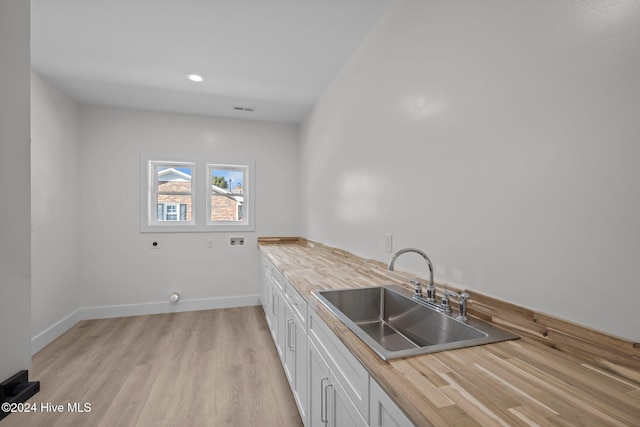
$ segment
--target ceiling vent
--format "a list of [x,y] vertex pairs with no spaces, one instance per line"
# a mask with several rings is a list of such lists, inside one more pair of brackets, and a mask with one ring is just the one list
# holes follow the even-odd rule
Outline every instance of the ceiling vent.
[[249,107],[234,106],[233,109],[239,111],[253,112],[255,108]]

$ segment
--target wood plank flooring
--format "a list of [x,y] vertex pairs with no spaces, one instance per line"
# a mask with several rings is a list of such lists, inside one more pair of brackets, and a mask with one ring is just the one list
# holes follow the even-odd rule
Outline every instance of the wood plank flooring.
[[[1,422],[2,427],[43,426],[140,426],[303,426],[260,306],[85,321],[79,323],[34,356],[29,379],[41,381],[41,391],[28,401],[37,405],[37,413],[12,413]],[[74,413],[68,411],[68,402],[91,405],[90,412]],[[62,413],[42,412],[42,406],[47,404],[65,405]]]

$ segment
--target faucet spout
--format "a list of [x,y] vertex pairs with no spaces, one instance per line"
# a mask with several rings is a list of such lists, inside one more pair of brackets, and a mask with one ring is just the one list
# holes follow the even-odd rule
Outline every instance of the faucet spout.
[[390,271],[394,271],[394,267],[396,259],[401,255],[405,253],[410,252],[416,253],[423,257],[428,264],[429,272],[429,284],[427,290],[427,299],[430,303],[435,301],[435,289],[433,277],[433,266],[431,261],[427,255],[422,251],[418,249],[414,248],[406,248],[401,250],[394,254],[389,264],[388,269]]

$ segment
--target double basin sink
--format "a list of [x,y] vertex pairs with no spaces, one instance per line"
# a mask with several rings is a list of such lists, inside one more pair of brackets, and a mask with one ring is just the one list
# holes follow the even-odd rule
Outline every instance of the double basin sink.
[[421,304],[412,299],[412,294],[399,286],[390,285],[381,287],[314,291],[315,296],[364,342],[384,360],[393,359],[492,343],[519,338],[518,336],[478,319],[470,318],[464,322],[460,321],[433,308]]

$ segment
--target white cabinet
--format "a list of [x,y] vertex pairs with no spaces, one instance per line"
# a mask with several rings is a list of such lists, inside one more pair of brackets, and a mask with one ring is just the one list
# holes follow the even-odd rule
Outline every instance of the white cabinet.
[[290,385],[294,385],[292,383],[295,379],[295,356],[296,358],[295,349],[295,338],[292,338],[292,329],[295,329],[295,321],[293,316],[289,307],[285,306],[285,320],[286,324],[285,329],[286,331],[283,364],[284,370]]
[[338,427],[347,426],[368,426],[367,422],[362,417],[358,411],[357,407],[350,400],[347,395],[346,390],[339,381],[332,381],[331,389],[334,393],[330,393],[330,401],[328,402],[330,410],[329,413],[329,425]]
[[288,304],[291,308],[294,314],[297,318],[301,326],[304,330],[306,335],[307,329],[307,321],[308,305],[304,299],[300,295],[297,291],[289,282],[285,280],[284,296]]
[[269,261],[265,260],[265,272],[262,294],[262,303],[270,330],[302,419],[306,427],[350,427],[354,426],[401,427],[413,425],[403,413],[372,378],[359,361],[335,335],[297,291]]
[[272,334],[274,337],[274,341],[280,357],[282,361],[284,361],[285,355],[287,334],[286,323],[286,308],[284,298],[278,289],[274,286],[272,294],[274,305],[274,316]]
[[326,387],[330,380],[330,374],[328,366],[313,343],[309,340],[307,349],[308,367],[309,400],[308,413],[308,427],[327,426],[328,420],[326,417],[326,409],[325,405],[326,399],[325,393]]
[[283,280],[284,286],[283,300],[285,301],[286,335],[287,339],[286,343],[285,352],[284,368],[301,415],[304,421],[307,417],[308,395],[307,372],[307,357],[306,353],[307,347],[307,303],[299,294],[295,288],[286,280]]
[[359,361],[335,335],[327,325],[323,322],[315,311],[310,310],[308,317],[308,335],[310,339],[321,353],[323,357],[335,375],[337,380],[341,383],[346,393],[357,409],[363,419],[368,422],[369,414],[369,374]]
[[262,285],[260,295],[261,304],[263,308],[267,321],[270,327],[269,309],[271,303],[270,299],[269,276],[266,265],[267,265],[267,261],[263,258],[263,264]]
[[309,338],[307,353],[308,357],[309,381],[309,396],[308,427],[336,427],[367,426],[367,422],[363,419],[358,410],[348,396],[345,390],[314,343]]
[[265,280],[263,292],[266,297],[266,306],[265,313],[273,339],[302,419],[306,425],[308,398],[307,371],[307,360],[306,351],[307,345],[306,322],[306,303],[273,265],[266,261],[265,268]]
[[284,369],[301,416],[304,422],[307,417],[308,395],[307,372],[307,361],[306,357],[307,345],[307,336],[305,331],[299,320],[294,314],[293,309],[287,304],[285,305],[286,333],[286,345],[284,349]]
[[371,412],[370,417],[370,427],[409,427],[414,425],[384,391],[373,379],[369,382],[371,386],[370,391],[371,403],[370,408]]
[[266,318],[270,329],[273,340],[281,360],[284,360],[285,355],[284,350],[285,346],[285,306],[282,294],[279,291],[273,277],[267,274],[265,286],[266,286],[267,300],[268,302],[265,311]]

